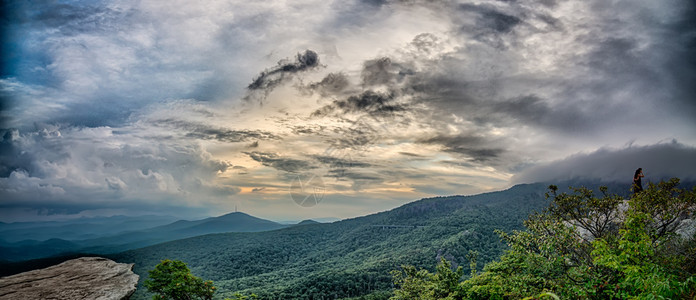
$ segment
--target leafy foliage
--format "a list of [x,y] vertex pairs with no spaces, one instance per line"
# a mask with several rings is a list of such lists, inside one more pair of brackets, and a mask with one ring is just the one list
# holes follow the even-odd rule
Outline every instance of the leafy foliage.
[[420,299],[424,300],[447,299],[461,299],[461,290],[459,287],[460,280],[463,275],[463,270],[461,266],[457,268],[453,271],[450,263],[443,258],[436,268],[436,273],[432,274],[426,270],[418,270],[412,266],[406,266],[400,271],[393,271],[394,284],[401,288],[394,291],[394,296],[390,299],[397,300],[401,300]]
[[696,251],[696,235],[682,236],[675,234],[684,220],[693,215],[696,209],[696,189],[690,191],[677,188],[679,179],[671,179],[649,187],[627,200],[607,193],[606,188],[600,188],[604,196],[597,198],[590,189],[582,188],[573,189],[571,194],[557,194],[557,187],[551,185],[549,197],[553,197],[553,203],[543,212],[532,215],[525,223],[526,231],[498,232],[510,248],[497,261],[489,263],[480,274],[473,273],[469,279],[455,285],[445,279],[453,274],[445,261],[440,264],[435,274],[408,266],[393,274],[397,288],[394,299],[432,299],[434,286],[447,288],[439,295],[447,295],[448,299],[538,299],[545,297],[568,299],[619,299],[694,298],[696,294],[696,272],[693,255]]
[[251,295],[247,296],[242,294],[238,292],[237,292],[232,295],[232,298],[225,298],[225,300],[251,300],[258,299],[258,296],[252,293]]
[[209,280],[205,281],[191,274],[189,269],[184,262],[176,260],[164,260],[153,269],[149,271],[149,279],[144,282],[145,287],[151,292],[157,293],[152,299],[168,299],[181,300],[204,299],[208,300],[212,298],[216,288],[213,286],[213,282]]

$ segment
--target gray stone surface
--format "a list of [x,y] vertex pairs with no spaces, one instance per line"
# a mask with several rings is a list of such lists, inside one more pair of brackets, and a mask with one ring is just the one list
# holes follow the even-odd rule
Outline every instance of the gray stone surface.
[[139,276],[131,271],[134,264],[122,264],[104,258],[94,257],[84,257],[70,260],[60,264],[46,268],[22,273],[6,277],[0,278],[0,299],[89,299],[114,300],[129,299],[136,289]]
[[[696,222],[688,215],[682,215],[675,222],[673,227],[674,229],[669,232],[674,232],[681,238],[685,240],[690,240],[696,231]],[[609,216],[610,223],[610,229],[618,231],[618,230],[625,220],[626,214],[629,208],[629,200],[623,200],[623,202],[619,204],[615,211]],[[596,238],[590,231],[585,228],[578,222],[574,220],[564,221],[565,226],[574,227],[580,238],[587,242],[591,242]],[[660,222],[659,219],[655,219],[656,222]]]

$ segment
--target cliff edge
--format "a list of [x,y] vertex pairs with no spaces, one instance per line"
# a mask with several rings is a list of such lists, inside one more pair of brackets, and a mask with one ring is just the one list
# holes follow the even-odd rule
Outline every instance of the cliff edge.
[[136,289],[139,276],[131,271],[134,264],[127,264],[117,263],[108,259],[97,257],[84,257],[64,262],[60,264],[43,269],[35,270],[6,277],[0,278],[0,299],[89,299],[114,300],[129,299]]

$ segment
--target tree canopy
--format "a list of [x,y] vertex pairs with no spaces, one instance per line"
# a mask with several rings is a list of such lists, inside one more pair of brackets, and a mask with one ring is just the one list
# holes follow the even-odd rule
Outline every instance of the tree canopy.
[[553,297],[564,299],[593,299],[626,298],[647,299],[655,298],[690,299],[696,296],[696,236],[691,218],[696,210],[696,189],[690,191],[678,188],[679,180],[675,178],[655,184],[627,199],[606,193],[606,188],[600,188],[602,196],[598,197],[588,188],[572,188],[570,193],[558,193],[557,186],[550,186],[547,197],[554,199],[548,208],[532,215],[525,222],[526,230],[498,233],[509,247],[499,260],[489,263],[480,274],[473,273],[466,281],[459,282],[463,274],[460,268],[453,271],[447,261],[442,261],[434,274],[407,266],[393,274],[397,288],[392,299],[511,299]]
[[184,300],[203,299],[208,300],[212,298],[216,288],[213,286],[213,282],[209,280],[205,281],[198,277],[192,275],[189,269],[184,262],[176,260],[164,260],[153,269],[149,271],[149,279],[144,282],[145,287],[151,292],[156,293],[153,299],[163,299]]

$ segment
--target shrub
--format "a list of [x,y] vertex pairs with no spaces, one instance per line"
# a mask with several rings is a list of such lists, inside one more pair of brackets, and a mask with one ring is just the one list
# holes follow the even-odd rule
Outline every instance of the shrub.
[[144,283],[145,287],[151,292],[156,293],[153,299],[171,299],[176,300],[211,299],[216,289],[211,280],[205,281],[191,274],[189,269],[184,262],[176,260],[164,260],[153,269],[149,271],[149,278]]
[[665,298],[678,299],[696,297],[696,270],[693,256],[696,252],[696,235],[682,237],[676,234],[683,219],[693,215],[696,210],[696,189],[689,191],[677,188],[679,180],[675,178],[649,187],[627,200],[615,195],[608,195],[605,187],[600,188],[603,196],[597,198],[591,190],[584,188],[574,188],[571,193],[557,193],[557,187],[551,185],[548,197],[553,197],[553,202],[545,211],[532,215],[524,224],[527,230],[509,233],[497,232],[510,248],[497,261],[487,264],[481,274],[472,273],[471,278],[456,285],[451,285],[452,273],[446,262],[441,263],[435,275],[407,266],[403,272],[394,273],[397,286],[394,299],[429,299],[438,286],[438,295],[444,295],[450,299],[530,299],[546,297],[569,299],[649,299]]

